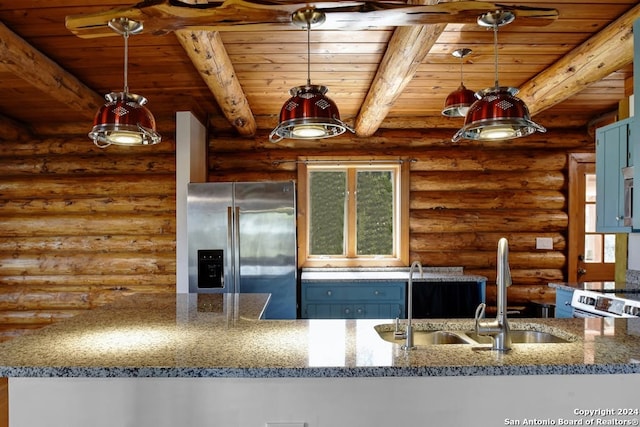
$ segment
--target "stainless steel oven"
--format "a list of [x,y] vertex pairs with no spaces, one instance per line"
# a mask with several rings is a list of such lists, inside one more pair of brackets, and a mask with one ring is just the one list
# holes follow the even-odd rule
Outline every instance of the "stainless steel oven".
[[604,317],[625,318],[640,318],[640,300],[635,298],[640,296],[638,293],[629,294],[629,298],[619,296],[626,290],[610,290],[602,291],[584,290],[580,289],[574,291],[572,298],[573,317],[578,318],[600,318]]
[[632,217],[633,219],[633,197],[634,177],[633,179],[634,170],[633,166],[629,167],[622,168],[622,172],[624,181],[624,211],[623,226],[632,226],[633,224]]

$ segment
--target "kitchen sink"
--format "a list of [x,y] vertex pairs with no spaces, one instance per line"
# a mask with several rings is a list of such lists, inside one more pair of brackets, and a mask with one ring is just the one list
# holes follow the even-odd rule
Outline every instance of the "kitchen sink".
[[[447,345],[453,344],[474,345],[488,345],[492,344],[492,338],[488,336],[477,335],[474,330],[450,330],[430,329],[422,330],[414,326],[414,346]],[[537,330],[511,329],[511,334],[512,344],[541,344],[568,343],[574,341],[578,338],[570,335],[565,338],[550,332]],[[383,340],[394,343],[403,344],[406,338],[394,335],[394,325],[390,324],[384,324],[374,327],[378,334]]]
[[[462,335],[459,335],[453,332],[445,331],[414,331],[414,345],[419,346],[449,344],[470,344],[470,341],[464,339]],[[396,338],[393,330],[389,331],[378,331],[380,337],[386,341],[397,343],[403,343],[406,339],[401,337]]]
[[[513,344],[531,344],[554,343],[568,343],[568,340],[547,332],[528,330],[510,330],[511,339]],[[465,332],[465,335],[477,342],[481,344],[488,344],[492,343],[492,338],[487,336],[480,336],[475,333],[475,331]]]

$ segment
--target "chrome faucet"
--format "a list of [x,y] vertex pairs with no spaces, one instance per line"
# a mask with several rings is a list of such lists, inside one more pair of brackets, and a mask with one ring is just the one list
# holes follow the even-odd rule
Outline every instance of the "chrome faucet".
[[507,317],[507,287],[512,284],[511,276],[508,259],[508,242],[506,238],[501,238],[498,243],[497,258],[497,277],[496,281],[497,289],[497,310],[496,319],[483,321],[481,319],[484,315],[486,304],[482,302],[478,307],[475,314],[475,327],[477,335],[487,335],[493,338],[492,350],[507,351],[511,349],[512,343],[509,325]]
[[423,278],[423,268],[421,262],[416,260],[411,265],[409,272],[409,278],[407,292],[407,324],[405,332],[405,336],[406,340],[404,346],[403,344],[402,349],[406,350],[410,350],[415,348],[413,341],[413,327],[412,329],[413,305],[412,297],[413,291],[413,278],[414,270],[417,266],[419,269],[420,277]]

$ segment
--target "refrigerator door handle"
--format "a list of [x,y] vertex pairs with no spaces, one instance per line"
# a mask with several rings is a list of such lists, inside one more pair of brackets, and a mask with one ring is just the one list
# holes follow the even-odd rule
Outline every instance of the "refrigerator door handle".
[[240,287],[241,269],[241,259],[240,252],[241,248],[240,235],[240,207],[236,206],[235,208],[234,223],[233,230],[234,228],[234,245],[233,256],[235,257],[234,264],[234,293],[240,293],[241,291]]
[[229,282],[232,286],[232,292],[235,285],[235,259],[234,232],[233,223],[234,225],[233,216],[233,209],[231,206],[227,206],[227,246],[226,246],[230,253],[228,258],[230,263],[229,275],[228,276],[230,280]]

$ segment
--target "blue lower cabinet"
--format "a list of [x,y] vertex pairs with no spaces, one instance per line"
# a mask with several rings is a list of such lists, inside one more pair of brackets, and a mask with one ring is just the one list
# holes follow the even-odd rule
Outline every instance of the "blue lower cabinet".
[[344,282],[340,281],[332,282],[312,281],[308,282],[302,281],[301,286],[301,318],[319,318],[345,319],[358,318],[386,318],[405,317],[405,282]]
[[571,305],[572,298],[573,294],[573,290],[561,288],[556,288],[556,297],[555,318],[573,318],[573,309]]

